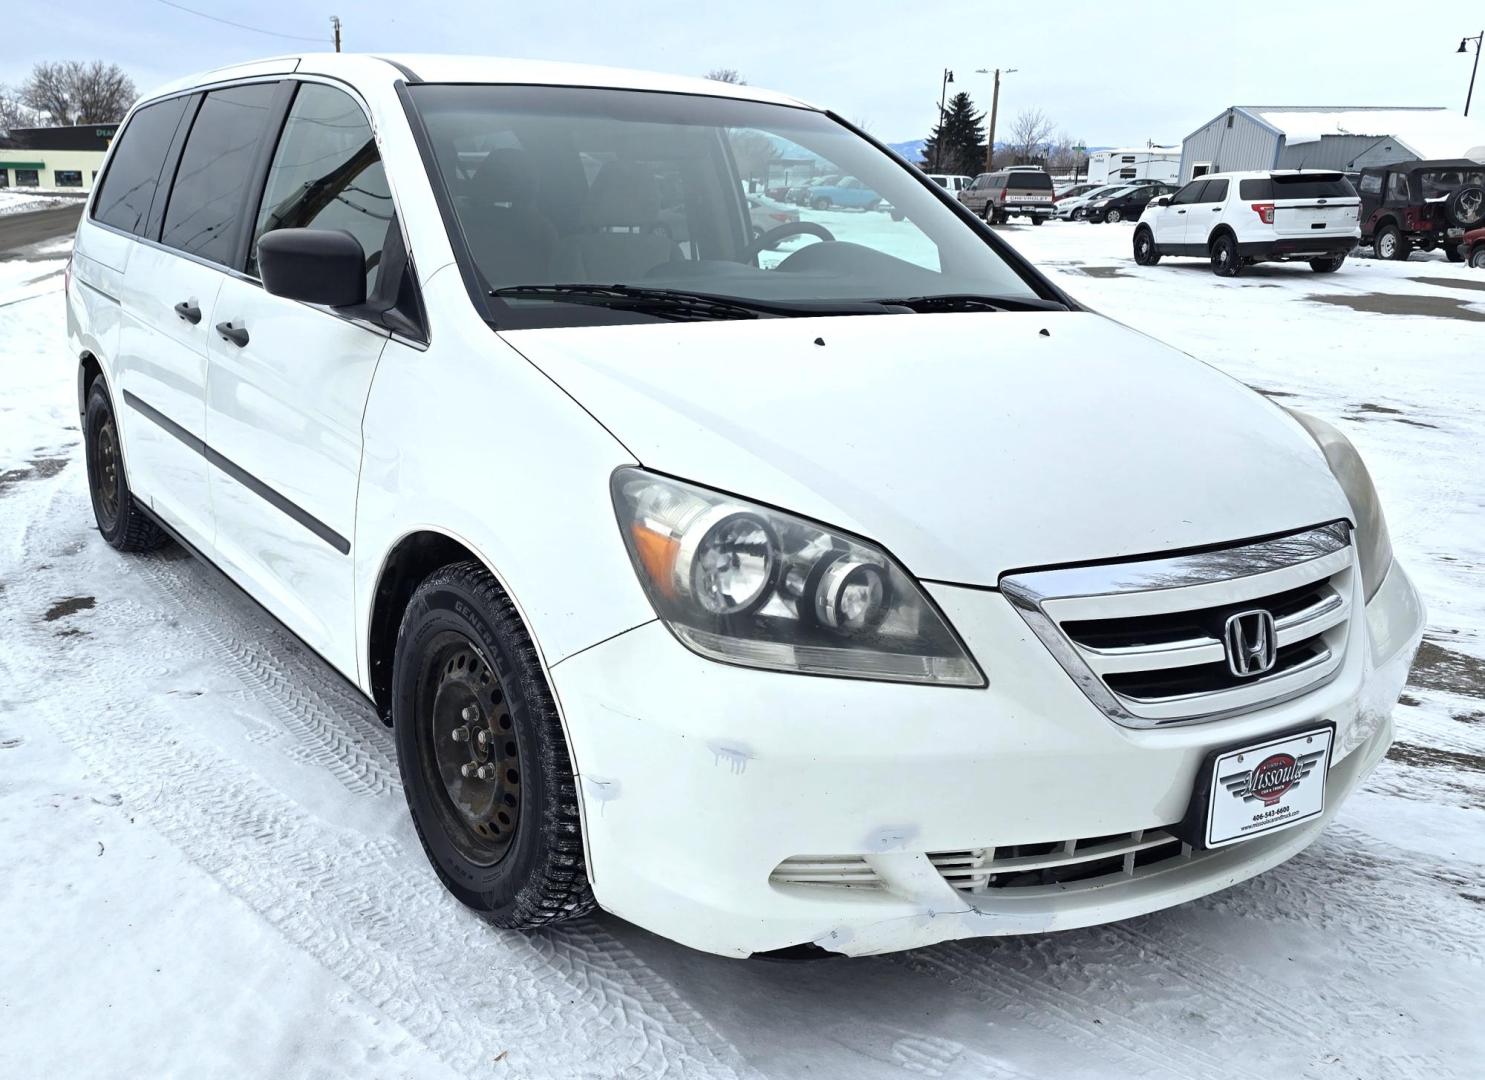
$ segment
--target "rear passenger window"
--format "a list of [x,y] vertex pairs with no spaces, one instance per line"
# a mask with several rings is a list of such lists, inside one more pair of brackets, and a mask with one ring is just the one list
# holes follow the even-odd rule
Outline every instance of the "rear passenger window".
[[258,83],[209,92],[198,111],[178,166],[166,211],[161,243],[226,266],[235,260],[238,226],[246,201],[256,155],[265,136],[277,83]]
[[1219,180],[1209,180],[1201,194],[1198,201],[1202,203],[1220,203],[1226,200],[1228,189],[1229,181],[1225,179]]
[[368,261],[368,296],[374,291],[381,252],[393,217],[393,202],[371,129],[359,105],[346,93],[321,84],[305,83],[298,89],[268,174],[263,200],[257,214],[247,272],[256,275],[256,242],[265,234],[279,228],[335,229],[350,232],[360,243]]
[[159,184],[161,172],[188,98],[184,95],[140,108],[133,116],[118,137],[118,143],[94,201],[93,218],[102,223],[136,235],[140,234]]

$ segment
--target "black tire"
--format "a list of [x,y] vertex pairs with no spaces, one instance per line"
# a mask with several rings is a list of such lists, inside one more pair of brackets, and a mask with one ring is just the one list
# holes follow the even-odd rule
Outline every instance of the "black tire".
[[1485,270],[1485,243],[1475,244],[1470,253],[1468,263],[1471,268],[1476,269]]
[[1041,226],[1047,219],[1041,215],[1032,215],[1031,219],[1034,226]]
[[128,485],[114,411],[103,378],[94,378],[88,392],[84,417],[84,447],[89,489],[97,526],[104,540],[117,550],[125,552],[140,552],[153,550],[165,543],[168,537],[159,526],[140,509]]
[[1235,239],[1230,234],[1222,233],[1211,242],[1210,249],[1211,266],[1215,275],[1222,277],[1236,277],[1241,270],[1241,260]]
[[1340,255],[1314,258],[1309,260],[1309,265],[1314,272],[1321,273],[1331,273],[1336,271],[1344,264],[1346,255]]
[[1376,256],[1381,259],[1396,261],[1405,261],[1411,253],[1412,245],[1396,226],[1389,223],[1379,227],[1374,234],[1373,245]]
[[1086,209],[1079,207],[1073,210],[1070,216],[1072,220],[1086,220],[1087,214]]
[[1133,242],[1133,254],[1135,262],[1142,266],[1154,266],[1161,260],[1161,254],[1155,244],[1152,231],[1147,227],[1138,227],[1136,231]]
[[830,198],[821,196],[814,199],[811,204],[812,209],[819,211],[827,210],[832,206]]
[[1465,261],[1465,257],[1458,244],[1452,243],[1447,243],[1443,245],[1443,250],[1448,261],[1452,263],[1461,263]]
[[1107,211],[1103,220],[1109,223],[1120,223],[1123,219],[1122,213],[1119,209],[1115,208]]
[[1468,231],[1485,224],[1485,189],[1478,185],[1470,185],[1460,188],[1450,194],[1444,205],[1444,212],[1446,219],[1451,225]]
[[[501,928],[530,929],[582,915],[595,906],[585,870],[576,784],[559,718],[535,648],[514,607],[493,577],[479,563],[461,562],[435,571],[414,593],[399,629],[393,669],[392,715],[401,776],[417,834],[440,880],[458,900]],[[469,765],[492,766],[490,777],[460,771],[466,756]]]
[[905,215],[901,212],[897,210],[892,210],[890,216],[892,221],[897,222],[904,220]]

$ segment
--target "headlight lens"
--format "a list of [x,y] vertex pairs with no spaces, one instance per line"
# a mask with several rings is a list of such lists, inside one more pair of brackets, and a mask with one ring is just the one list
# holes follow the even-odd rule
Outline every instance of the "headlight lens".
[[1381,506],[1371,479],[1362,459],[1350,441],[1332,425],[1298,410],[1290,409],[1291,413],[1317,443],[1351,505],[1356,526],[1359,561],[1366,601],[1370,602],[1384,580],[1393,558],[1389,535]]
[[799,518],[699,487],[627,467],[614,473],[612,488],[621,529],[637,574],[659,616],[684,645],[707,658],[749,666],[794,672],[883,680],[980,687],[985,679],[927,595],[885,552],[863,541],[837,534]]

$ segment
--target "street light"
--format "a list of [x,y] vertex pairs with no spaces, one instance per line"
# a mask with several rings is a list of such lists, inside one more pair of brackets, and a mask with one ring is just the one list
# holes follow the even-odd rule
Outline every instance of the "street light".
[[1463,115],[1468,116],[1472,97],[1473,88],[1478,67],[1482,45],[1485,44],[1485,30],[1478,35],[1462,37],[1457,53],[1462,54],[1467,53],[1467,43],[1473,41],[1475,45],[1475,59],[1473,67]]
[[[993,160],[996,124],[998,109],[998,99],[1001,75],[1015,73],[1018,69],[998,69],[993,70],[994,80],[994,89],[992,99],[992,107],[987,141],[986,162],[986,172],[993,172]],[[976,69],[976,74],[991,74],[990,69]]]
[[952,70],[944,68],[942,78],[938,117],[939,133],[939,138],[935,145],[934,161],[933,166],[935,172],[942,172],[941,164],[942,150],[941,146],[945,113],[946,90],[948,85],[954,82],[954,76]]

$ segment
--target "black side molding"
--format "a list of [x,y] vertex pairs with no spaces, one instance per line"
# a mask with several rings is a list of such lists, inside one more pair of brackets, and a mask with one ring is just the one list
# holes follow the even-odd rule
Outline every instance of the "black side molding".
[[206,459],[212,465],[222,471],[344,555],[350,552],[350,541],[269,486],[212,448],[199,438],[129,391],[124,389],[122,396],[126,404]]

